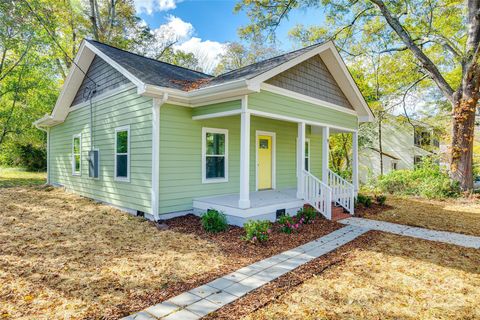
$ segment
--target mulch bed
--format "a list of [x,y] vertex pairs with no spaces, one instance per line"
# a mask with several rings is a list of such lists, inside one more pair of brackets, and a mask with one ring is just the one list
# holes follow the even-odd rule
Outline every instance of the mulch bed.
[[[254,244],[241,239],[244,234],[243,228],[230,225],[227,231],[214,234],[208,233],[204,231],[201,225],[200,218],[192,214],[188,215],[164,221],[159,227],[159,231],[166,229],[177,232],[193,234],[203,239],[214,242],[220,249],[225,256],[229,257],[229,264],[199,277],[194,278],[189,281],[178,282],[172,281],[172,284],[167,287],[154,291],[149,294],[144,296],[132,295],[131,300],[125,307],[119,306],[119,309],[128,310],[134,310],[138,311],[209,282],[215,279],[245,266],[298,246],[323,236],[343,227],[341,224],[317,217],[313,223],[302,225],[298,233],[287,234],[280,231],[280,227],[276,222],[272,226],[272,231],[268,242],[261,244]],[[137,305],[132,305],[132,301],[137,301]],[[124,316],[129,314],[127,311]]]
[[285,294],[314,276],[318,276],[327,270],[342,263],[348,259],[351,259],[353,254],[352,248],[367,247],[380,233],[376,231],[372,231],[363,235],[330,253],[315,259],[263,286],[255,290],[243,297],[208,315],[201,319],[212,320],[228,320],[239,319],[279,299]]

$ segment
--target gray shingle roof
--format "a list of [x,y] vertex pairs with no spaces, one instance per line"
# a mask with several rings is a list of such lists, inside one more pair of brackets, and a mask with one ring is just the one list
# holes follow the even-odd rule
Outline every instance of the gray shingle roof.
[[[87,41],[119,64],[133,75],[143,82],[148,84],[183,90],[191,90],[194,88],[206,87],[243,79],[246,80],[251,79],[280,65],[305,53],[322,44],[317,44],[284,54],[228,72],[215,77],[204,73],[177,66],[149,58],[123,50],[92,40],[85,40]],[[195,86],[190,85],[196,83]]]
[[159,86],[178,89],[183,89],[184,85],[179,82],[186,81],[197,81],[202,79],[211,78],[212,76],[196,71],[177,66],[163,62],[126,51],[92,40],[86,40],[121,66],[144,83]]

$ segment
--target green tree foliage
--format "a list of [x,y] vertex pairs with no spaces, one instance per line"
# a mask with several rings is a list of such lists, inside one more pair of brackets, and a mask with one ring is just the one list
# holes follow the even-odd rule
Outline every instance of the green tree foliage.
[[154,44],[170,50],[157,52],[156,57],[162,60],[194,69],[198,69],[198,60],[191,54],[173,50],[168,46],[171,41],[168,37],[158,38],[136,15],[133,0],[6,0],[0,2],[0,165],[23,166],[36,170],[45,166],[46,134],[32,126],[32,122],[51,111],[82,40],[86,38],[92,38],[123,49],[143,53]]
[[273,46],[266,46],[259,43],[253,42],[247,47],[240,43],[234,42],[229,44],[228,44],[226,52],[221,57],[221,59],[214,72],[216,74],[221,74],[227,72],[261,61],[275,56],[280,54],[280,51]]
[[[480,5],[479,1],[441,0],[408,0],[404,1],[382,0],[321,0],[317,1],[305,0],[272,0],[258,1],[244,0],[237,4],[236,10],[245,10],[252,22],[240,30],[241,36],[258,40],[264,38],[274,38],[274,32],[283,19],[287,18],[292,10],[300,9],[321,8],[325,13],[325,24],[308,27],[298,26],[291,32],[292,36],[305,43],[334,39],[343,55],[356,58],[356,63],[367,63],[362,57],[373,54],[382,55],[382,60],[391,62],[387,68],[391,83],[404,88],[405,95],[415,88],[420,88],[427,92],[434,89],[441,94],[441,99],[448,102],[453,113],[451,118],[452,138],[450,174],[455,180],[460,182],[463,189],[472,188],[472,158],[475,112],[475,108],[479,99],[480,77],[475,76],[480,72],[478,61],[480,54],[480,22],[478,16]],[[372,92],[366,92],[367,97]]]

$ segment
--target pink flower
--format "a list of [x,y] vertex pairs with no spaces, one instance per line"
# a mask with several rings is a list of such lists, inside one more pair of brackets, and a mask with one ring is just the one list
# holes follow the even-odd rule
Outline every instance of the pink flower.
[[272,231],[271,229],[268,229],[267,232],[268,233],[270,234]]
[[253,241],[257,241],[257,237],[255,235],[252,239]]
[[296,230],[298,227],[299,229],[299,224],[298,223],[296,224],[295,225]]

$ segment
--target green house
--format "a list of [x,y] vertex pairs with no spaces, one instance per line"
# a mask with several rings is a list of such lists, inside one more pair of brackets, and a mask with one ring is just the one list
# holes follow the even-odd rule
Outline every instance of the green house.
[[[91,40],[84,39],[52,113],[36,121],[35,125],[48,133],[48,184],[61,186],[70,191],[155,220],[165,219],[189,213],[200,214],[210,208],[225,212],[230,223],[240,225],[249,219],[274,219],[280,212],[293,213],[305,204],[313,206],[328,219],[332,219],[332,206],[340,206],[353,215],[353,200],[358,188],[358,123],[373,120],[373,115],[332,42],[310,46],[217,76],[213,76],[151,59]],[[328,169],[329,135],[350,132],[353,140],[353,180],[346,181]]]

